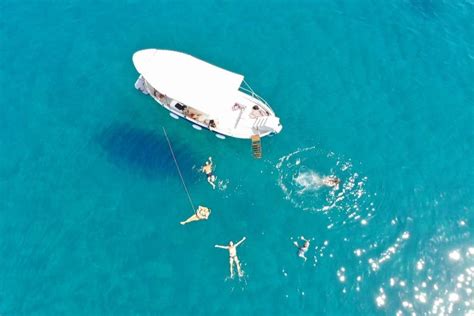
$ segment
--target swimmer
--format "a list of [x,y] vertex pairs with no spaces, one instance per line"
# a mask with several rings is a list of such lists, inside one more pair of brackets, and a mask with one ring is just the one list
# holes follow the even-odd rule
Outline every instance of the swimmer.
[[201,167],[201,171],[206,174],[207,180],[210,185],[215,189],[215,185],[214,183],[216,180],[216,176],[212,173],[213,169],[212,157],[209,157],[204,166]]
[[294,245],[299,249],[298,252],[298,256],[304,259],[305,262],[307,259],[305,255],[305,253],[309,250],[310,242],[310,241],[306,239],[302,236],[301,235],[301,240],[305,241],[304,242],[304,245],[300,247],[296,241],[295,240]]
[[334,176],[327,176],[322,179],[322,183],[327,186],[337,188],[340,182],[340,179]]
[[247,239],[244,236],[241,240],[234,245],[232,241],[230,241],[228,246],[215,245],[216,248],[228,249],[229,251],[230,274],[230,276],[232,279],[234,276],[233,266],[235,261],[235,263],[239,277],[243,277],[243,273],[241,269],[239,260],[237,256],[236,247],[240,245],[240,244]]
[[195,214],[194,214],[190,217],[184,221],[180,222],[181,225],[184,225],[190,222],[202,220],[207,220],[211,212],[211,209],[207,208],[208,207],[199,206]]

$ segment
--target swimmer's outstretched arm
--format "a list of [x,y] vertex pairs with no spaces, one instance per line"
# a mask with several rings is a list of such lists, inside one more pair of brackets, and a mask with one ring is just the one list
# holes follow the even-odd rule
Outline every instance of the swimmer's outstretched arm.
[[215,248],[228,249],[228,246],[215,245]]
[[197,221],[201,220],[200,219],[196,214],[193,214],[193,215],[189,217],[189,218],[184,221],[180,222],[181,225],[184,225],[190,222]]
[[243,237],[239,242],[235,244],[235,247],[239,246],[242,242],[246,240],[246,237]]

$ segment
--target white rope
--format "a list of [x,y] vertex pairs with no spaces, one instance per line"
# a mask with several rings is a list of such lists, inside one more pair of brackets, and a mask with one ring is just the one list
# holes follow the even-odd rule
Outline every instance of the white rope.
[[195,212],[195,209],[190,195],[181,172],[177,161],[175,156],[169,139],[166,132],[165,128],[163,126],[163,130],[166,138],[172,155],[178,172],[180,177],[186,193],[188,197],[190,203],[192,207],[193,213]]

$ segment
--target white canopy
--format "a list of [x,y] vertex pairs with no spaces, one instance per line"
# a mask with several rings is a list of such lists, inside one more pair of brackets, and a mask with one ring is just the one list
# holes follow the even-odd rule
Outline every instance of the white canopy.
[[160,92],[184,104],[206,113],[213,115],[217,115],[230,110],[235,101],[237,92],[243,80],[243,76],[220,68],[186,54],[168,50],[146,49],[136,52],[133,56],[133,62],[137,70],[147,81],[152,86]]

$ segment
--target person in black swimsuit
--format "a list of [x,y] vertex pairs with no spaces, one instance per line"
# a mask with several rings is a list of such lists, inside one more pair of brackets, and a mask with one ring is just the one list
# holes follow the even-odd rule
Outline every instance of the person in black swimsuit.
[[230,275],[231,278],[235,277],[234,276],[234,271],[233,267],[235,263],[239,277],[243,277],[243,272],[241,269],[240,262],[237,256],[237,252],[236,249],[242,242],[246,240],[246,237],[243,237],[240,241],[235,244],[231,241],[230,241],[228,246],[216,245],[215,246],[216,248],[227,249],[229,252]]
[[301,247],[295,240],[294,244],[298,249],[298,255],[299,257],[304,259],[305,262],[307,259],[305,255],[308,250],[309,250],[310,242],[310,241],[306,239],[302,236],[301,235],[301,240],[305,241],[304,242],[304,243]]
[[215,189],[215,184],[216,176],[212,173],[213,169],[212,157],[209,157],[204,166],[201,167],[201,171],[206,174],[207,180],[210,185]]

